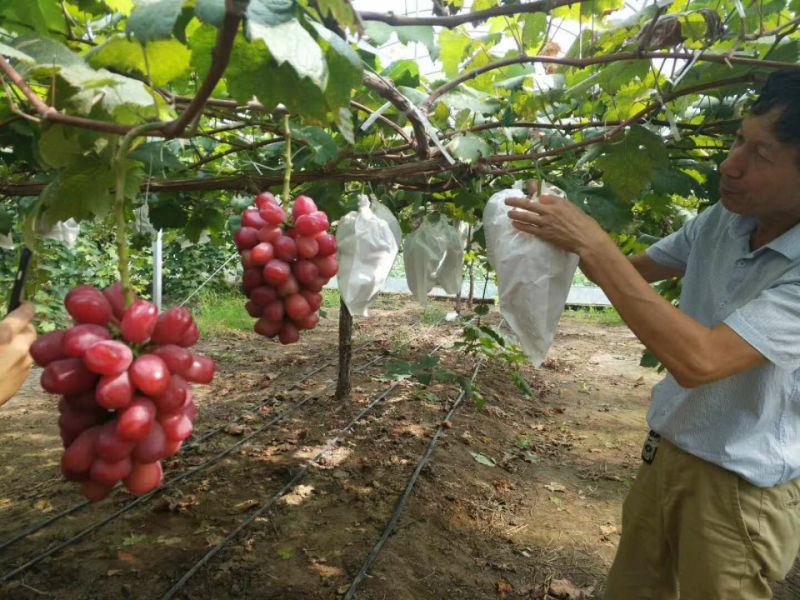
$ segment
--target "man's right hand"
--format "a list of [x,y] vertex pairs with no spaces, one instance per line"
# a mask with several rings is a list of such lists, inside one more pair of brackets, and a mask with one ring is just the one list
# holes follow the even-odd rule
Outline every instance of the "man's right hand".
[[30,303],[24,303],[15,310],[7,315],[0,323],[0,406],[9,399],[17,392],[29,373],[33,362],[29,352],[30,347],[36,338],[36,332],[32,322],[34,315],[34,306]]

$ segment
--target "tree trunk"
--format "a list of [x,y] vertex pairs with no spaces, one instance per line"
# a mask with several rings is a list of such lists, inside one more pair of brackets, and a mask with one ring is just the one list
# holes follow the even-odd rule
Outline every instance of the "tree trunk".
[[349,396],[351,389],[352,336],[352,317],[343,301],[340,301],[339,336],[339,366],[337,384],[335,395],[335,400],[341,400]]

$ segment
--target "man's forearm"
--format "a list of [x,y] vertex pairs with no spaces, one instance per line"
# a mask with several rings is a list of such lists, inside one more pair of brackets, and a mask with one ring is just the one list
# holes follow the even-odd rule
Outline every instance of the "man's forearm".
[[702,372],[701,365],[708,355],[704,353],[704,345],[712,331],[683,313],[653,290],[628,259],[619,251],[614,243],[609,239],[582,252],[580,266],[587,277],[599,285],[623,319],[634,333],[656,356],[681,384],[690,387],[698,383],[698,373]]

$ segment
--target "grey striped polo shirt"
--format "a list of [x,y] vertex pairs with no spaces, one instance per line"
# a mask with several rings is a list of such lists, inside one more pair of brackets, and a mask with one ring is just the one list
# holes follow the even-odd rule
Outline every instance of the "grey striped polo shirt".
[[660,264],[685,270],[679,309],[708,328],[725,323],[769,360],[767,364],[691,389],[682,388],[670,374],[655,386],[647,418],[650,427],[687,452],[733,471],[757,486],[770,487],[800,476],[800,264],[800,224],[754,252],[750,250],[750,235],[757,225],[754,218],[730,213],[718,202],[674,233],[648,248],[647,255]]

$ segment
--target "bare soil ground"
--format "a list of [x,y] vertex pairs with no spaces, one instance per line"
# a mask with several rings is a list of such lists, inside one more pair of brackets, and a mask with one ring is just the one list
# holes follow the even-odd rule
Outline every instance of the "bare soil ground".
[[[253,520],[193,574],[175,597],[189,599],[342,599],[393,514],[395,507],[429,442],[460,392],[457,385],[436,384],[426,389],[407,379],[367,412],[315,466],[302,470],[368,404],[393,384],[383,366],[388,359],[414,360],[440,347],[441,367],[469,375],[476,360],[451,346],[459,338],[460,324],[420,325],[420,307],[388,297],[356,329],[354,361],[354,388],[350,402],[335,402],[336,312],[294,346],[282,347],[251,335],[234,333],[203,340],[199,348],[219,361],[214,384],[198,389],[199,413],[195,438],[220,427],[220,432],[165,463],[167,481],[200,465],[254,433],[227,456],[117,516],[112,516],[134,498],[121,489],[104,501],[77,511],[0,550],[0,577],[110,516],[105,524],[0,584],[0,597],[19,599],[160,598],[200,559],[249,518]],[[617,546],[622,501],[638,465],[649,391],[660,376],[638,366],[642,347],[625,326],[597,326],[566,315],[544,368],[523,370],[535,396],[526,399],[509,378],[509,367],[484,361],[476,380],[487,401],[481,410],[468,400],[457,409],[412,492],[395,530],[353,597],[365,600],[544,598],[602,598],[603,579]],[[61,446],[57,435],[55,401],[41,392],[32,376],[21,393],[0,412],[0,545],[16,533],[82,501],[74,484],[63,481],[58,468]],[[303,475],[292,489],[258,517],[252,518],[290,481]],[[273,427],[263,426],[304,398],[309,401]],[[301,383],[299,379],[327,361],[331,364]],[[778,597],[797,598],[787,587]],[[495,310],[486,318],[497,323]]]

